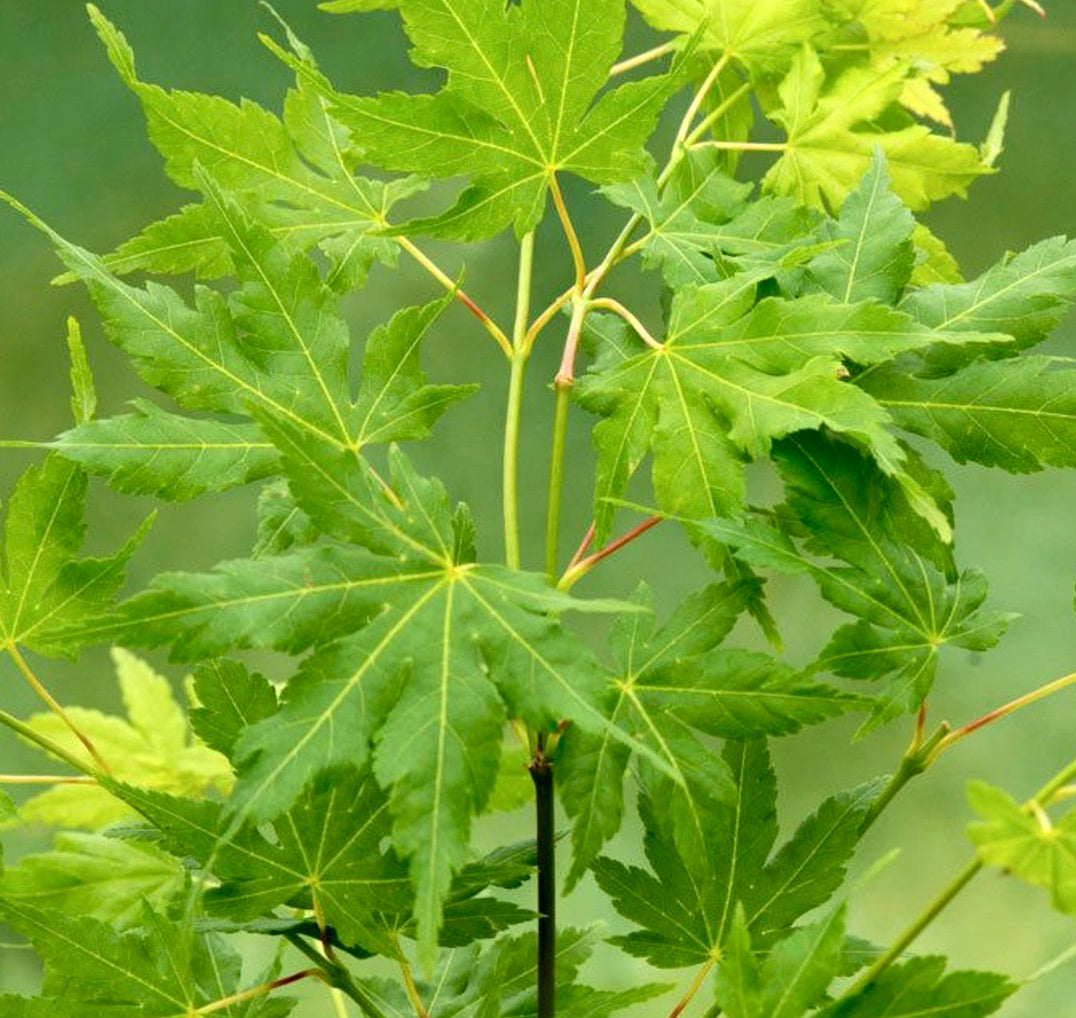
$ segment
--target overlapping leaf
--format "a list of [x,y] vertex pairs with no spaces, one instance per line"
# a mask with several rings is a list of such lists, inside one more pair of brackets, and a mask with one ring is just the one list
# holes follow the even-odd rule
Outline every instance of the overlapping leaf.
[[[8,1000],[3,1000],[6,1013],[35,1018],[47,1014],[63,1018],[83,1018],[90,1013],[119,1018],[183,1018],[233,996],[240,987],[241,958],[218,937],[198,935],[144,906],[141,930],[120,934],[99,920],[38,909],[15,900],[0,898],[0,914],[9,925],[29,939],[46,966],[41,996],[21,1005],[26,1010],[7,1010]],[[282,1018],[291,1012],[293,1000],[261,996],[258,1000],[222,1004],[214,1010],[225,1018]]]
[[[981,608],[987,592],[986,578],[975,568],[957,572],[949,551],[911,510],[903,492],[862,456],[824,436],[806,434],[784,441],[774,454],[788,492],[788,531],[759,521],[732,523],[717,521],[704,526],[711,535],[737,548],[737,554],[754,565],[786,572],[807,572],[815,578],[827,600],[860,620],[837,630],[822,653],[816,666],[853,678],[885,681],[871,725],[916,707],[927,694],[935,677],[939,648],[948,645],[974,650],[987,649],[999,639],[1011,617]],[[806,553],[798,548],[792,537],[806,536]]]
[[[275,236],[291,254],[320,244],[334,266],[329,280],[340,290],[360,284],[373,260],[394,264],[396,243],[382,234],[391,206],[425,186],[413,179],[384,183],[355,177],[347,153],[349,133],[329,116],[324,100],[302,82],[287,97],[284,120],[247,99],[236,105],[219,96],[164,89],[138,80],[133,52],[122,34],[91,4],[89,13],[116,69],[142,103],[151,139],[164,156],[167,173],[181,187],[201,191],[196,168],[205,167],[223,186],[250,202]],[[213,210],[204,205],[191,205],[165,220],[153,224],[106,259],[109,269],[120,274],[142,268],[165,275],[194,271],[206,279],[228,274],[236,255]]]
[[[743,459],[767,454],[772,441],[798,431],[825,429],[846,435],[903,485],[916,506],[941,534],[947,534],[947,522],[905,467],[905,454],[891,431],[888,413],[863,391],[845,382],[845,361],[861,364],[883,363],[903,352],[941,344],[971,342],[977,333],[931,331],[900,312],[872,302],[841,305],[818,293],[794,300],[757,297],[758,284],[773,273],[762,267],[710,285],[682,287],[674,296],[665,342],[646,347],[619,322],[601,324],[600,358],[576,388],[581,405],[606,418],[593,429],[598,455],[595,515],[599,540],[607,533],[613,510],[608,500],[618,498],[648,451],[653,454],[652,485],[662,510],[694,519],[732,515],[743,505]],[[1004,341],[1004,336],[977,335],[984,342]]]
[[[188,409],[249,417],[254,411],[287,421],[331,445],[358,449],[367,443],[422,437],[445,408],[473,391],[473,386],[427,386],[418,359],[418,348],[446,301],[399,312],[392,321],[372,334],[366,348],[366,366],[357,402],[351,399],[348,376],[349,336],[334,293],[321,280],[313,263],[304,255],[290,255],[262,224],[253,220],[203,172],[196,177],[207,194],[207,208],[228,245],[241,286],[227,297],[199,286],[192,309],[175,291],[155,283],[137,289],[112,276],[100,259],[63,239],[16,202],[11,203],[52,238],[63,260],[88,287],[113,341],[130,356],[143,378]],[[163,497],[184,498],[261,476],[277,468],[278,456],[252,427],[205,418],[182,417],[143,407],[142,417],[86,423],[61,438],[59,446],[88,467],[107,475],[123,490],[154,490]]]
[[[688,598],[662,627],[656,628],[649,614],[632,615],[615,623],[610,639],[617,666],[616,695],[609,712],[614,723],[651,745],[682,786],[669,793],[682,803],[684,819],[700,842],[705,841],[705,821],[697,810],[696,794],[728,801],[736,794],[730,774],[720,761],[705,750],[694,733],[739,740],[786,734],[858,706],[856,698],[821,684],[801,679],[792,669],[763,654],[718,648],[756,591],[752,581],[709,586]],[[557,757],[558,786],[567,811],[575,818],[573,837],[574,856],[569,883],[580,877],[602,846],[620,827],[623,804],[623,782],[629,751],[610,731],[594,734],[569,731]]]
[[375,740],[374,767],[378,782],[392,790],[393,839],[400,853],[409,859],[416,888],[420,939],[429,944],[440,922],[441,904],[453,875],[465,861],[471,816],[483,806],[496,777],[501,731],[507,716],[521,717],[537,729],[549,729],[564,717],[592,732],[608,727],[601,709],[607,678],[592,656],[549,615],[574,608],[608,610],[610,604],[577,601],[553,590],[538,576],[475,564],[459,553],[468,522],[453,510],[441,485],[418,477],[399,453],[392,456],[391,494],[365,461],[290,429],[262,424],[282,451],[296,500],[327,534],[368,547],[324,546],[232,564],[209,576],[176,574],[159,578],[156,590],[132,602],[112,633],[143,642],[173,642],[184,655],[212,656],[232,646],[268,646],[294,651],[317,647],[288,688],[279,714],[247,730],[238,744],[242,770],[233,804],[242,815],[267,818],[287,808],[317,770],[339,763],[364,763]]
[[163,914],[184,885],[184,872],[178,861],[151,845],[139,845],[96,834],[65,832],[57,835],[50,850],[24,855],[16,865],[5,870],[0,886],[5,899],[69,914],[96,918],[119,928],[129,928],[141,922],[145,903]]
[[601,92],[621,48],[624,17],[623,0],[526,0],[520,5],[492,8],[482,0],[372,0],[350,6],[354,11],[398,6],[414,48],[412,57],[419,66],[447,68],[446,87],[434,95],[385,94],[372,98],[341,95],[307,65],[306,73],[331,100],[332,114],[351,129],[360,158],[381,167],[443,178],[464,175],[472,180],[453,208],[422,225],[458,239],[479,239],[513,225],[520,236],[533,228],[544,213],[547,193],[557,173],[571,173],[600,184],[630,179],[646,170],[651,162],[643,146],[665,102],[680,80],[676,74],[651,77]]
[[826,801],[770,859],[777,835],[776,781],[764,742],[727,742],[722,756],[733,777],[735,796],[727,803],[696,796],[702,828],[694,838],[686,838],[681,802],[670,791],[668,779],[658,779],[641,793],[639,807],[646,831],[645,848],[652,873],[602,857],[593,868],[599,884],[611,897],[618,911],[641,928],[613,941],[631,954],[644,957],[659,968],[706,964],[719,955],[733,927],[737,904],[744,909],[745,926],[757,948],[766,948],[783,935],[800,916],[828,900],[841,883],[867,809],[878,789],[869,785]]
[[901,104],[917,115],[928,117],[953,130],[952,117],[936,86],[948,84],[952,74],[978,72],[1002,52],[1004,44],[997,35],[983,30],[984,26],[966,24],[964,0],[836,0],[829,10],[839,20],[849,19],[865,35],[873,60],[883,67],[905,64],[912,71],[900,96]]

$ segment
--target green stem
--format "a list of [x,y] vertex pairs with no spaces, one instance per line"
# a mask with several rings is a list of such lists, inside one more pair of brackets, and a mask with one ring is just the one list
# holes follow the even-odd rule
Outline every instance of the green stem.
[[684,143],[685,147],[690,147],[695,143],[742,98],[748,94],[753,87],[750,82],[744,82],[739,88],[704,117],[702,121],[686,137]]
[[285,933],[284,938],[304,955],[314,961],[325,974],[327,982],[332,986],[340,990],[357,1003],[361,1011],[369,1018],[388,1018],[387,1014],[382,1010],[367,990],[353,980],[349,972],[340,964],[331,962],[326,958],[313,946],[296,933]]
[[548,494],[545,545],[545,557],[546,573],[550,583],[556,583],[561,507],[563,491],[564,465],[571,381],[562,382],[558,377],[556,388]]
[[979,729],[1038,701],[1076,684],[1076,671],[1027,693],[950,732],[935,746],[931,761],[948,748]]
[[[900,935],[894,942],[835,1002],[834,1009],[835,1013],[839,1004],[860,994],[899,957],[963,890],[984,867],[984,863],[977,858],[969,862],[926,908]],[[1051,779],[1022,805],[1026,811],[1039,809],[1048,804],[1055,793],[1076,778],[1076,759]]]
[[96,780],[104,775],[96,770],[52,740],[36,731],[28,725],[4,711],[0,710],[0,724],[12,730],[25,739],[35,744],[47,752],[66,762],[76,770]]
[[533,272],[534,236],[533,230],[522,239],[520,251],[516,312],[513,332],[510,376],[504,440],[503,473],[503,505],[506,563],[512,569],[520,568],[521,560],[518,511],[519,503],[518,491],[519,445],[524,381],[529,350],[526,340]]
[[948,726],[941,724],[928,740],[922,741],[920,726],[917,722],[916,733],[897,770],[892,776],[884,789],[871,805],[860,826],[860,837],[871,827],[905,785],[915,777],[927,770],[936,757],[935,749],[944,739],[948,732]]

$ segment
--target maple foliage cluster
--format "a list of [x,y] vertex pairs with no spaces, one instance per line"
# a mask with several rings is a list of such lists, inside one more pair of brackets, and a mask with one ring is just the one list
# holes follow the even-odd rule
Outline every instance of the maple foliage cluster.
[[[109,58],[140,103],[170,179],[198,197],[102,257],[75,245],[9,195],[3,198],[45,234],[154,398],[101,418],[78,325],[69,326],[74,422],[7,499],[0,578],[0,646],[53,709],[24,721],[0,711],[0,721],[78,775],[3,811],[8,822],[60,827],[51,848],[10,862],[0,884],[0,917],[33,944],[45,967],[39,996],[0,996],[0,1012],[12,1018],[277,1018],[294,1010],[286,987],[311,980],[371,1018],[535,1015],[536,943],[524,889],[536,871],[534,835],[482,856],[471,848],[475,817],[518,807],[521,763],[544,753],[570,828],[567,888],[590,874],[631,930],[606,942],[680,978],[617,991],[592,987],[578,973],[603,935],[594,928],[562,928],[556,957],[557,1015],[590,1018],[620,1012],[765,1018],[989,1015],[1018,987],[1014,979],[867,943],[848,931],[845,875],[863,835],[908,779],[931,764],[956,733],[920,730],[897,774],[830,797],[778,844],[777,783],[766,742],[849,712],[862,716],[861,735],[921,710],[950,649],[988,651],[1011,617],[987,605],[987,578],[956,558],[951,490],[918,450],[929,442],[953,459],[1021,473],[1076,465],[1076,368],[1033,350],[1053,332],[1076,294],[1076,241],[1047,239],[966,281],[942,242],[914,216],[992,172],[1002,149],[1007,99],[982,145],[957,141],[942,87],[1002,53],[1002,19],[1019,4],[956,0],[631,0],[663,41],[637,58],[623,52],[625,0],[333,0],[332,13],[398,9],[416,65],[445,72],[434,93],[341,93],[286,24],[263,41],[295,75],[279,115],[258,105],[144,83],[125,37],[96,7],[88,11]],[[431,382],[420,361],[424,339],[458,302],[478,315],[457,329],[512,365],[505,471],[518,470],[519,383],[535,342],[565,341],[555,400],[591,425],[596,456],[591,543],[565,565],[556,541],[560,488],[551,482],[549,571],[520,567],[513,477],[505,477],[505,562],[482,560],[472,512],[403,452],[478,387]],[[205,572],[165,572],[139,593],[124,593],[125,569],[152,520],[111,557],[81,557],[89,475],[122,492],[174,502],[257,484],[255,547]],[[986,784],[972,786],[974,872],[995,865],[1047,889],[1056,908],[1076,913],[1076,812],[1063,813],[1071,764],[1024,805]],[[591,599],[571,589],[617,545],[645,467],[652,517],[673,521],[714,570],[713,580],[659,620],[646,583],[616,599]],[[504,330],[425,253],[423,240],[485,241],[508,230],[521,242],[517,327]],[[845,619],[807,668],[784,663],[764,578],[801,573]],[[56,704],[37,660],[112,644],[126,718]],[[402,257],[416,259],[439,288],[356,342],[340,301]],[[625,214],[624,231],[602,259],[582,249],[560,184],[580,176]],[[534,229],[556,218],[572,252],[564,296],[536,315],[528,305]],[[648,328],[616,289],[616,266],[635,257],[665,288],[661,328]],[[163,648],[191,668],[185,711],[160,675],[125,648]],[[608,855],[629,803],[639,811],[646,865]],[[294,657],[289,680],[276,686],[249,667],[248,649]],[[440,179],[461,185],[437,212],[409,217],[407,203]],[[240,946],[253,935],[279,945],[265,972],[245,971]],[[783,494],[761,505],[745,467],[771,461]],[[668,155],[650,143],[661,114],[688,107]],[[603,648],[572,628],[579,612],[614,617]],[[768,651],[730,646],[730,632],[747,615],[770,643]],[[745,153],[769,159],[758,181],[740,178]]]

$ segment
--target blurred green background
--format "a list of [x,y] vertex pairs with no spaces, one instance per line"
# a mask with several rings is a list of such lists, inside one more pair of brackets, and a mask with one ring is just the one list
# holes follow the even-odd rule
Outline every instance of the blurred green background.
[[[103,252],[181,203],[146,139],[138,104],[111,72],[77,0],[0,0],[0,188],[12,192],[72,240]],[[957,652],[945,657],[931,716],[960,722],[1076,667],[1076,627],[1071,605],[1076,566],[1076,475],[1050,471],[1022,478],[945,464],[958,490],[958,548],[962,563],[981,565],[991,578],[994,605],[1023,615],[997,651],[981,659]],[[1013,89],[1013,109],[1000,174],[976,184],[970,202],[948,202],[927,217],[972,275],[1011,250],[1056,233],[1076,233],[1072,167],[1076,156],[1076,3],[1054,0],[1045,22],[1020,9],[1005,28],[1010,51],[986,73],[955,83],[949,92],[961,138],[979,141],[1004,88]],[[964,781],[981,776],[1024,797],[1073,755],[1075,693],[1057,697],[968,740],[905,792],[863,845],[860,870],[900,844],[900,857],[856,895],[856,932],[884,942],[906,924],[966,860]],[[117,412],[142,386],[105,341],[82,292],[48,285],[59,266],[45,240],[4,209],[0,213],[0,438],[47,439],[69,424],[63,319],[71,312],[81,318],[97,372],[104,415]],[[279,106],[288,76],[256,40],[256,31],[274,31],[273,19],[253,0],[104,0],[103,8],[135,45],[144,79]],[[493,345],[462,311],[453,308],[428,352],[428,365],[438,380],[481,379],[483,394],[448,416],[434,442],[412,451],[422,467],[442,473],[457,496],[471,502],[484,528],[483,554],[499,555],[500,424],[507,370]],[[981,878],[916,946],[950,953],[957,965],[997,967],[1021,979],[1076,940],[1076,924],[1051,913],[1044,896],[994,873]],[[330,18],[308,0],[277,0],[276,7],[309,44],[340,87],[360,92],[437,83],[437,74],[411,69],[395,15]],[[892,768],[908,740],[909,724],[898,721],[866,744],[848,745],[853,725],[831,724],[774,747],[784,785],[781,822],[787,829],[831,791]],[[250,547],[252,491],[240,491],[165,510],[131,572],[135,588],[163,567],[200,568]],[[624,594],[645,574],[666,606],[706,576],[672,527],[659,528],[579,591]],[[540,534],[550,402],[547,389],[560,352],[554,329],[540,346],[530,374],[524,460],[523,533]],[[366,289],[347,301],[358,337],[402,304],[423,302],[438,293],[426,277],[406,265],[397,273],[376,269]],[[792,660],[807,661],[832,619],[807,583],[780,581],[772,589]],[[502,321],[511,321],[514,247],[504,239],[465,251],[467,288]],[[42,673],[66,702],[115,709],[116,697],[104,651],[87,653],[79,664],[42,663]],[[1002,1012],[1008,1018],[1076,1016],[1076,961],[1017,995]],[[114,547],[151,506],[94,486],[89,517],[91,551]],[[585,528],[592,461],[584,420],[573,421],[568,490],[580,495],[563,520],[566,546]],[[600,254],[622,221],[579,187],[569,189],[588,253]],[[563,246],[555,228],[540,235],[538,301],[569,282]],[[586,883],[563,905],[563,920],[578,926],[599,918],[618,928]],[[23,952],[0,950],[0,989],[30,990],[34,976]],[[24,716],[39,707],[5,660],[0,667],[4,708]],[[657,291],[628,267],[614,284],[655,316]],[[42,762],[2,734],[0,770],[38,769]],[[627,962],[599,958],[594,978],[616,984],[636,978]],[[524,836],[526,814],[481,827],[482,839]],[[0,452],[0,487],[5,493],[31,454]],[[1076,355],[1076,330],[1071,320],[1050,344],[1055,353]],[[426,243],[453,273],[461,266],[460,252]],[[633,22],[627,50],[634,53],[651,39],[643,25]],[[525,548],[531,565],[541,560],[537,535]],[[325,1014],[324,1001],[300,1013]],[[638,1014],[666,1013],[653,1005]]]

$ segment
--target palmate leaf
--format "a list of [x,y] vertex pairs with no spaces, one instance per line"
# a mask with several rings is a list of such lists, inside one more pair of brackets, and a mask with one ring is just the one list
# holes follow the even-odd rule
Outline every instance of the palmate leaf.
[[125,620],[97,633],[142,642],[172,642],[183,655],[212,656],[234,646],[267,646],[294,651],[317,647],[286,691],[280,713],[246,731],[239,742],[240,778],[232,803],[237,816],[268,819],[290,805],[316,771],[337,763],[364,763],[374,740],[373,766],[377,779],[390,793],[394,845],[408,861],[415,885],[419,940],[428,951],[441,921],[441,900],[464,861],[471,818],[482,807],[496,778],[502,728],[508,716],[519,717],[537,729],[551,730],[563,717],[592,732],[609,726],[601,710],[608,679],[593,657],[550,616],[571,609],[606,610],[624,605],[575,600],[550,588],[541,577],[458,559],[458,521],[441,485],[418,477],[400,453],[392,454],[391,494],[363,460],[350,453],[335,454],[324,443],[262,421],[281,451],[296,499],[327,534],[374,549],[330,545],[229,565],[209,576],[177,574],[158,578],[157,590],[128,603]]
[[613,941],[632,955],[644,957],[658,967],[701,965],[719,956],[733,927],[737,904],[744,909],[745,925],[756,948],[766,949],[783,936],[800,916],[828,900],[842,882],[846,866],[860,835],[860,827],[879,786],[869,785],[828,799],[770,859],[777,835],[776,781],[763,740],[748,743],[728,742],[721,756],[732,773],[736,793],[728,804],[698,795],[695,800],[705,826],[702,840],[685,847],[682,832],[681,802],[669,796],[671,781],[657,778],[642,790],[638,806],[646,829],[645,848],[652,873],[603,857],[593,867],[597,881],[623,916],[642,928]]
[[[609,711],[612,722],[651,746],[682,786],[669,794],[683,799],[682,814],[687,838],[706,841],[706,824],[696,807],[696,785],[702,795],[731,802],[736,788],[721,761],[705,751],[693,733],[740,740],[786,734],[859,706],[856,698],[821,684],[803,680],[792,669],[761,653],[717,649],[756,592],[757,583],[747,581],[709,586],[686,599],[664,625],[656,629],[649,614],[635,614],[615,622],[609,639],[617,663],[616,694]],[[573,817],[573,864],[568,876],[569,886],[581,876],[604,844],[620,827],[623,804],[622,786],[630,752],[610,731],[593,734],[569,730],[557,755],[558,788],[568,813]],[[650,606],[645,588],[640,595],[643,604]]]
[[291,60],[330,100],[332,114],[351,129],[359,158],[380,167],[441,177],[468,176],[472,181],[449,211],[412,225],[460,239],[481,239],[512,225],[520,236],[534,228],[545,211],[547,193],[557,174],[572,173],[600,185],[630,179],[646,170],[651,162],[643,146],[663,105],[681,79],[677,72],[625,84],[599,95],[620,52],[624,18],[624,0],[526,0],[522,4],[493,9],[483,0],[371,0],[351,5],[350,10],[399,8],[414,49],[411,58],[422,67],[444,67],[447,71],[446,87],[434,95],[385,94],[370,99],[340,94],[309,65]]
[[[9,925],[29,939],[46,966],[41,996],[19,1006],[26,1009],[9,1011],[4,998],[5,1013],[35,1018],[47,1014],[62,1018],[185,1018],[236,993],[240,986],[241,958],[218,937],[198,935],[144,906],[141,930],[120,934],[101,921],[50,910],[40,910],[19,901],[0,897],[0,914]],[[225,1018],[282,1018],[291,1012],[294,1002],[285,998],[262,999],[224,1005],[213,1010]]]
[[[119,779],[181,795],[198,796],[210,790],[225,794],[234,783],[227,759],[189,736],[186,716],[175,699],[168,681],[143,661],[118,647],[112,653],[126,718],[80,707],[67,707],[68,716],[92,741]],[[19,810],[24,822],[95,830],[130,816],[129,808],[98,784],[59,784],[28,799]],[[26,722],[29,728],[66,750],[70,755],[92,765],[86,749],[63,720],[52,712],[35,715]]]
[[0,564],[0,648],[20,645],[49,656],[74,657],[81,643],[72,633],[73,628],[108,614],[114,597],[124,582],[126,565],[152,521],[152,516],[114,556],[102,558],[76,558],[83,542],[87,479],[81,468],[52,453],[40,466],[30,468],[22,475],[8,503],[4,522],[2,560]]
[[769,113],[785,130],[788,137],[780,157],[764,178],[763,187],[815,208],[838,208],[868,170],[876,147],[885,153],[895,192],[912,211],[922,210],[934,202],[953,195],[963,195],[976,177],[991,172],[975,147],[931,132],[916,122],[893,130],[871,130],[868,125],[882,114],[901,96],[907,72],[902,62],[889,67],[851,66],[827,85],[825,72],[816,52],[806,45],[797,55],[788,74],[778,89],[782,106]]
[[[784,441],[773,455],[786,486],[788,531],[756,520],[743,523],[716,521],[701,525],[708,534],[736,548],[736,554],[757,567],[812,574],[827,600],[860,620],[837,629],[814,666],[847,677],[884,681],[869,728],[917,706],[932,688],[940,648],[947,645],[982,651],[997,642],[1012,617],[982,609],[988,588],[985,577],[975,568],[957,572],[950,552],[910,508],[903,491],[876,469],[867,458],[826,437],[807,433]],[[790,535],[805,536],[807,552],[799,549]]]
[[701,26],[705,26],[700,43],[701,48],[717,51],[737,60],[752,71],[772,71],[786,67],[791,57],[802,44],[810,41],[827,26],[822,4],[817,0],[632,0],[633,4],[654,28],[690,35]]
[[[196,167],[206,168],[225,187],[252,203],[277,240],[292,254],[320,244],[333,266],[329,279],[336,289],[349,289],[360,284],[373,260],[394,264],[398,246],[382,235],[392,205],[425,187],[413,179],[384,183],[356,177],[345,153],[349,143],[347,131],[329,116],[323,99],[301,82],[287,97],[284,120],[247,99],[236,105],[219,96],[164,89],[138,80],[133,53],[124,36],[91,4],[90,16],[120,77],[141,101],[151,138],[164,157],[169,177],[181,187],[200,190]],[[191,205],[165,220],[153,224],[106,259],[107,267],[120,274],[140,269],[171,275],[194,271],[206,279],[229,273],[235,255],[215,213],[204,205]]]
[[[653,454],[652,480],[658,503],[664,512],[696,519],[732,515],[744,504],[743,459],[765,455],[774,440],[798,431],[823,428],[844,434],[905,487],[916,506],[941,534],[948,536],[948,522],[905,468],[905,454],[891,431],[888,413],[863,391],[847,384],[845,361],[863,364],[886,362],[902,352],[939,344],[971,342],[976,333],[931,331],[900,312],[871,302],[842,305],[819,293],[793,300],[757,297],[758,285],[773,272],[763,268],[741,273],[719,283],[680,288],[673,300],[665,343],[646,347],[619,322],[603,325],[599,359],[576,387],[576,398],[587,409],[606,418],[593,429],[598,458],[595,509],[597,540],[605,538],[614,511],[610,500],[618,498],[648,451]],[[1002,342],[1005,337],[984,335],[983,342]]]
[[945,972],[945,958],[925,956],[892,966],[879,975],[865,990],[847,1002],[822,1010],[820,1018],[917,1018],[925,1013],[942,1018],[979,1018],[994,1013],[1018,987],[1004,976],[995,973],[972,971]]
[[1064,913],[1076,915],[1076,812],[1071,811],[1055,823],[1041,810],[1037,812],[1022,808],[1004,791],[983,782],[970,782],[968,789],[969,802],[983,820],[969,825],[968,834],[975,846],[979,857],[985,864],[997,867],[1049,892],[1053,906]]
[[[418,361],[418,348],[446,301],[402,311],[370,336],[358,402],[351,399],[348,374],[350,338],[335,296],[306,255],[290,255],[261,223],[254,221],[202,171],[197,175],[219,231],[229,245],[241,286],[227,297],[199,286],[193,309],[174,291],[154,282],[138,289],[113,277],[99,258],[66,241],[15,201],[8,200],[53,240],[61,257],[88,288],[113,342],[127,353],[144,379],[188,409],[249,417],[253,411],[286,420],[336,447],[360,449],[365,443],[422,437],[447,406],[473,392],[473,386],[427,386]],[[60,448],[114,480],[122,490],[154,490],[163,497],[189,497],[276,470],[278,457],[251,428],[210,419],[181,417],[143,408],[144,420],[124,418],[85,424],[60,440]]]

